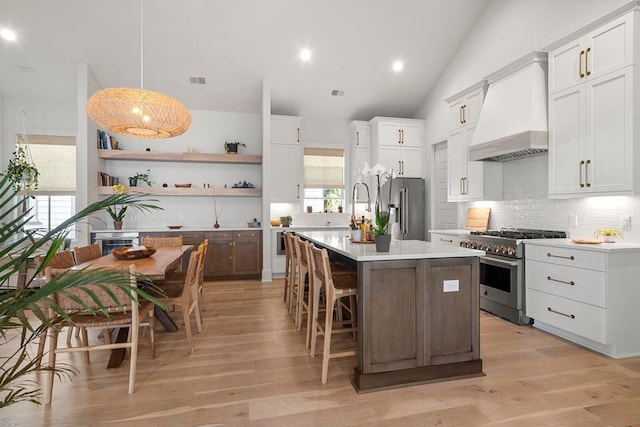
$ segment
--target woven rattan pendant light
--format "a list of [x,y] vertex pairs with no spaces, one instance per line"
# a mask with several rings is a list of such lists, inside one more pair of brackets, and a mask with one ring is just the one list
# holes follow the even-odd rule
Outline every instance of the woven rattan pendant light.
[[87,115],[98,126],[116,133],[139,138],[167,138],[176,136],[185,132],[191,124],[191,117],[187,108],[177,100],[164,94],[143,89],[143,0],[141,0],[141,35],[140,54],[141,58],[140,69],[140,88],[109,88],[94,93],[89,99],[86,106]]

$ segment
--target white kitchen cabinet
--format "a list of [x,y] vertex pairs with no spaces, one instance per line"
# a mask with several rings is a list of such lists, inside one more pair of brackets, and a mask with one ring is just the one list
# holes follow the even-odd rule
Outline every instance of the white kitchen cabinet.
[[598,78],[608,73],[634,64],[633,41],[633,14],[630,13],[590,31],[584,35],[568,42],[552,51],[549,55],[549,94],[555,93],[589,80]]
[[634,59],[633,16],[632,12],[590,31],[584,36],[558,47],[549,54],[549,196],[553,198],[567,198],[601,195],[629,194],[638,190],[638,180],[634,175],[634,164],[638,154],[634,146],[634,113],[636,85]]
[[297,145],[301,144],[301,131],[302,117],[293,116],[271,115],[271,143]]
[[388,168],[393,168],[396,175],[402,177],[413,177],[422,178],[424,174],[423,162],[424,130],[424,124],[423,120],[382,117],[375,117],[371,122],[371,164],[381,163]]
[[302,158],[301,129],[302,117],[291,116],[271,115],[271,202],[298,202],[302,192]]
[[[353,121],[350,125],[350,149],[351,155],[350,162],[351,166],[350,173],[351,180],[349,190],[347,194],[349,201],[352,196],[352,189],[356,182],[360,181],[361,171],[365,163],[371,165],[371,161],[370,126],[368,121]],[[363,181],[367,184],[370,190],[372,181],[370,176]]]
[[459,246],[461,240],[469,233],[462,232],[458,230],[454,231],[440,230],[430,230],[430,241],[433,243],[439,243],[448,245],[453,246]]
[[615,358],[620,358],[640,355],[640,341],[637,337],[637,326],[640,321],[640,313],[637,309],[637,303],[640,299],[640,289],[636,282],[640,269],[637,260],[640,255],[640,245],[621,244],[577,245],[563,239],[525,242],[526,315],[534,320],[534,326]]
[[301,146],[289,144],[271,144],[271,202],[294,202],[299,201],[302,191],[302,167]]
[[486,81],[482,81],[445,100],[449,105],[449,129],[447,149],[448,173],[448,201],[453,202],[486,200],[502,200],[502,164],[497,162],[468,161],[468,151],[476,126],[487,87]]

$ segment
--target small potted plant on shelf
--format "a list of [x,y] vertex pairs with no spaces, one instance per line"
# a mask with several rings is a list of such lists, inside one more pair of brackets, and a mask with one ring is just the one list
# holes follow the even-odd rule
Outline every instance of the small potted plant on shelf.
[[[123,204],[118,207],[117,205],[109,206],[106,209],[108,213],[111,217],[113,221],[115,230],[122,230],[122,222],[126,213],[128,206]],[[112,188],[113,195],[114,194],[122,195],[126,193],[126,187],[120,184],[115,184]]]
[[227,153],[228,154],[238,154],[238,148],[239,146],[246,147],[246,144],[245,144],[241,142],[237,141],[230,143],[226,141],[225,142],[224,146]]
[[616,238],[622,238],[623,236],[621,232],[619,230],[615,229],[597,229],[594,234],[596,238],[603,238],[605,243],[615,243]]
[[129,182],[129,186],[133,187],[137,186],[138,180],[145,182],[148,186],[152,186],[152,183],[150,179],[150,168],[149,170],[148,168],[146,173],[136,173],[135,175],[128,177]]

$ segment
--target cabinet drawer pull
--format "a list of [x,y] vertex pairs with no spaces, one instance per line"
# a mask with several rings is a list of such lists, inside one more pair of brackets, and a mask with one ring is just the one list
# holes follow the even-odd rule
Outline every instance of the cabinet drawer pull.
[[567,281],[551,278],[553,277],[547,276],[547,280],[549,281],[553,281],[555,282],[567,284],[572,286],[575,285],[574,281]]
[[589,53],[591,50],[590,46],[589,48],[586,49],[585,56],[585,66],[586,74],[588,77],[591,73],[590,69],[589,71],[588,59]]
[[449,243],[453,243],[453,240],[451,240],[440,238],[440,241]]
[[297,199],[300,199],[300,186],[298,183],[297,188]]
[[359,146],[359,133],[357,130],[356,135],[356,146]]
[[556,255],[548,252],[547,255],[547,257],[552,257],[566,259],[573,260],[576,258],[573,256],[568,256]]
[[552,312],[569,318],[574,319],[575,319],[575,315],[571,314],[567,314],[554,310],[550,307],[547,307],[547,310],[550,312]]
[[463,114],[463,124],[467,122],[467,121],[466,114],[467,116],[466,111],[467,106],[466,104],[462,106]]
[[297,128],[297,141],[299,144],[300,140],[300,128]]
[[579,76],[580,78],[584,78],[585,76],[582,66],[582,60],[585,53],[585,51],[583,50],[581,50],[579,56]]
[[463,120],[463,107],[462,104],[459,108],[459,121],[462,125],[464,123]]
[[401,134],[401,144],[404,144],[404,130],[402,129],[400,130]]
[[583,166],[585,163],[582,159],[579,164],[579,182],[580,187],[584,187],[585,186],[583,182]]

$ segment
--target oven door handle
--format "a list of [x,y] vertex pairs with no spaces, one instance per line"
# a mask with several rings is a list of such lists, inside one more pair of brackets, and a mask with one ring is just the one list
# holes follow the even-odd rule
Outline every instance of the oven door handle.
[[483,256],[481,257],[480,258],[480,262],[483,263],[501,267],[504,266],[513,267],[517,267],[519,262],[520,261],[514,260],[509,260],[487,256]]

